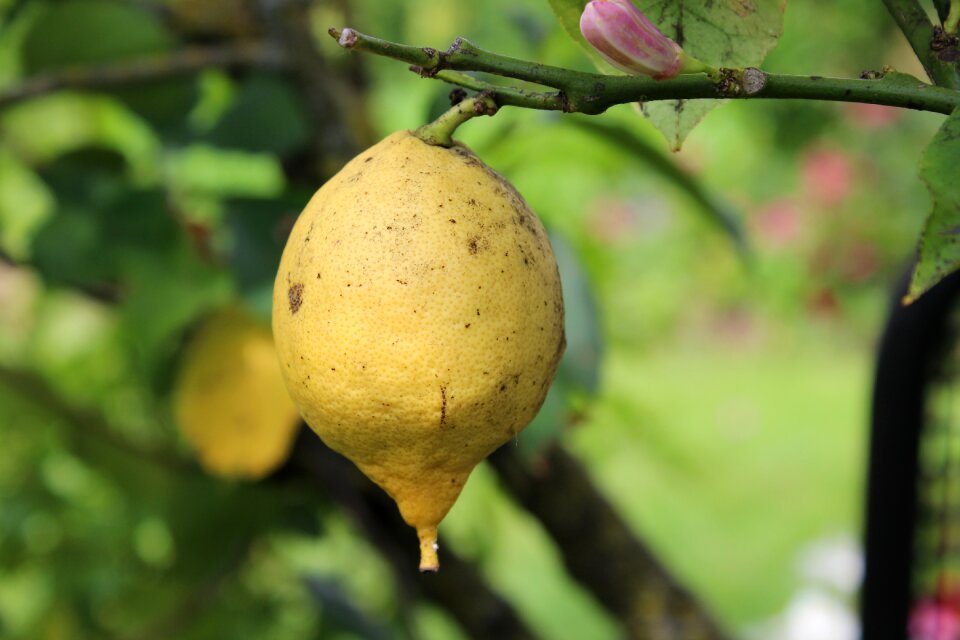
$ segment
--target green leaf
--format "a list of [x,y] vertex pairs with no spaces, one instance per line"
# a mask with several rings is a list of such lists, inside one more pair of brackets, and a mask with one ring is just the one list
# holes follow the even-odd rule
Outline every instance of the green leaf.
[[271,197],[281,194],[285,184],[285,175],[276,157],[271,154],[222,149],[197,143],[168,154],[166,163],[167,177],[172,189],[181,193],[220,197],[228,196],[247,197]]
[[[121,60],[163,54],[177,47],[176,39],[156,15],[127,3],[114,0],[71,0],[51,4],[41,17],[36,20],[24,38],[22,49],[23,72],[28,75],[80,67],[93,68]],[[196,96],[193,78],[170,78],[146,82],[141,82],[106,92],[118,98],[153,123],[165,127],[176,127],[183,123]]]
[[[693,3],[671,0],[642,0],[638,6],[667,35],[675,40],[687,53],[713,67],[733,67],[758,66],[775,45],[782,31],[783,16],[786,0],[748,0],[732,2]],[[644,112],[664,135],[674,149],[679,149],[686,136],[707,113],[721,102],[712,100],[688,101],[678,100],[653,103],[644,106]]]
[[582,35],[579,28],[580,17],[588,0],[547,0],[564,30],[570,37],[580,45],[598,68],[603,71],[617,73],[616,71],[612,71],[613,67],[607,64],[586,41]]
[[100,64],[127,57],[168,51],[175,43],[161,23],[151,15],[127,4],[108,0],[73,0],[52,5],[45,15],[36,21],[24,40],[22,51],[23,70],[28,74],[56,70],[71,66]]
[[302,150],[310,139],[311,129],[300,99],[288,81],[279,77],[262,74],[256,74],[249,78],[241,87],[234,103],[208,135],[208,139],[213,145],[238,149],[251,152],[267,152],[285,157]]
[[[759,65],[776,43],[781,33],[785,0],[741,0],[733,2],[696,3],[671,0],[636,0],[637,7],[666,34],[682,46],[687,53],[713,67],[739,67]],[[721,102],[717,100],[677,101],[660,101],[643,105],[643,112],[666,137],[672,148],[679,149],[684,139],[706,114]],[[588,51],[595,64],[598,58],[579,33],[579,18],[587,0],[549,0],[565,30]],[[609,72],[610,68],[607,64],[597,65],[601,71]]]
[[269,300],[280,259],[290,228],[312,193],[291,191],[276,199],[265,200],[241,199],[230,201],[227,206],[226,223],[230,234],[227,254],[228,262],[240,292],[244,295],[266,293]]
[[905,304],[915,300],[945,277],[960,268],[960,182],[957,171],[957,163],[960,156],[960,110],[955,110],[944,123],[926,150],[920,165],[920,176],[929,189],[933,202],[932,211],[925,224],[921,237],[919,249],[919,259],[914,271],[908,294],[904,299]]

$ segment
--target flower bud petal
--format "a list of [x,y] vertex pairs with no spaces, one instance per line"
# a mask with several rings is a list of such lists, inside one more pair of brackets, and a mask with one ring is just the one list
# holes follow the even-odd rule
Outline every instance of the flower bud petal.
[[581,33],[603,58],[616,67],[628,73],[648,75],[656,79],[671,78],[679,73],[683,56],[682,49],[672,40],[659,31],[629,0],[591,0],[584,9],[580,22]]

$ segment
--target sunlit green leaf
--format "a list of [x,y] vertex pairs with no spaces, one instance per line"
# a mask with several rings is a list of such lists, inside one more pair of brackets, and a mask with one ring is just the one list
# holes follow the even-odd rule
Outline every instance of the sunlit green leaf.
[[117,101],[108,97],[70,93],[61,93],[30,101],[0,113],[0,133],[12,152],[30,164],[47,163],[67,153],[86,147],[96,147],[112,150],[123,156],[134,179],[145,182],[154,179],[160,170],[158,160],[160,143],[156,135],[145,122]]
[[167,161],[167,174],[171,187],[178,192],[201,195],[247,197],[270,197],[278,195],[284,188],[285,178],[282,168],[276,157],[268,154],[221,149],[206,145],[193,145],[168,155]]
[[960,268],[960,179],[958,179],[957,160],[960,156],[960,111],[955,111],[944,123],[926,150],[920,168],[921,177],[927,185],[933,200],[933,208],[923,230],[919,250],[919,261],[915,268],[906,302],[911,302],[946,276]]

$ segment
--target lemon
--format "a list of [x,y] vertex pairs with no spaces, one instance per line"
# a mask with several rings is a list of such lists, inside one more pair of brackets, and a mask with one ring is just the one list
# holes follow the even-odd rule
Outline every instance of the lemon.
[[281,259],[274,289],[273,328],[282,370],[292,396],[306,420],[327,445],[350,459],[395,500],[405,521],[418,531],[422,571],[437,569],[436,528],[455,501],[475,465],[522,430],[540,409],[564,348],[563,307],[557,264],[541,223],[513,187],[459,142],[448,148],[427,144],[407,130],[391,135],[352,160],[314,195],[294,226]]
[[240,308],[231,307],[214,312],[204,320],[185,348],[175,382],[174,412],[182,434],[196,452],[200,464],[212,474],[231,478],[256,479],[266,476],[287,458],[300,422],[299,412],[286,391],[269,326],[259,322]]

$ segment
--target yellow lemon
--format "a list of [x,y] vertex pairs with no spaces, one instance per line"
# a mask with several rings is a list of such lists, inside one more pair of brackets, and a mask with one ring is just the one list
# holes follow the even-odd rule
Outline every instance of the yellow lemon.
[[450,509],[475,465],[526,427],[540,408],[564,349],[563,306],[557,264],[541,223],[513,187],[459,142],[450,148],[430,145],[404,130],[390,136],[352,160],[314,195],[295,225],[281,259],[274,290],[273,327],[282,370],[292,397],[307,421],[328,446],[351,459],[365,474],[387,491],[420,538],[421,570],[437,570],[436,536],[438,524]]
[[291,400],[285,387],[269,327],[253,318],[241,309],[231,307],[214,313],[203,322],[185,349],[175,384],[175,414],[183,436],[195,450],[202,467],[216,475],[234,478],[257,479],[267,475],[286,460],[300,421],[298,410]]

